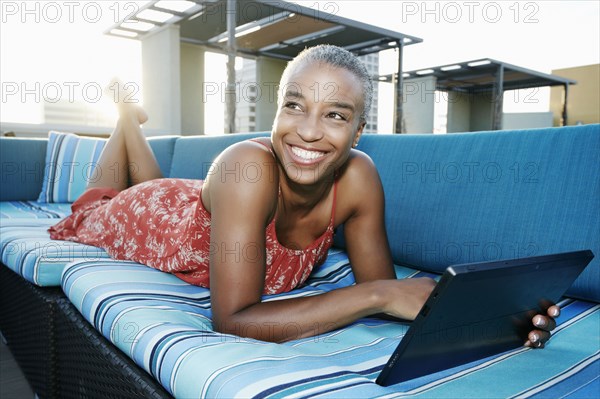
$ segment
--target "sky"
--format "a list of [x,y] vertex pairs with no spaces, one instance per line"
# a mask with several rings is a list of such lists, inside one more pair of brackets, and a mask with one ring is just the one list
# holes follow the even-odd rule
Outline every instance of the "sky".
[[[317,9],[423,39],[422,43],[406,46],[404,50],[403,71],[410,71],[485,58],[489,58],[546,73],[559,69],[600,63],[600,0],[570,1],[518,1],[512,0],[490,1],[400,1],[382,0],[365,2],[348,0],[335,2],[306,2]],[[504,93],[504,112],[548,112],[550,100],[550,89],[546,87]],[[392,131],[391,118],[384,117],[393,112],[392,103],[384,102],[379,109],[379,124],[382,131]],[[394,72],[396,54],[381,54],[380,73],[384,74]],[[445,112],[443,96],[436,100],[436,116]],[[392,88],[380,86],[380,95],[392,95]],[[443,122],[436,120],[434,130],[439,128],[438,124]]]
[[[374,1],[366,2],[349,0],[330,3],[329,10],[337,10],[338,15],[406,34],[423,38],[423,43],[405,47],[404,70],[412,70],[487,57],[528,68],[549,73],[555,69],[600,63],[600,0],[570,1],[516,1],[512,0],[490,1]],[[361,3],[368,4],[369,11],[365,10]],[[324,11],[326,5],[319,3]]]
[[[600,0],[570,1],[395,1],[391,0],[377,1],[355,0],[321,1],[310,0],[297,2],[320,12],[326,12],[421,38],[423,43],[407,46],[404,52],[403,70],[413,70],[488,57],[546,73],[556,69],[600,63]],[[105,36],[103,32],[143,1],[13,1],[1,0],[0,5],[0,77],[2,88],[0,121],[39,123],[39,102],[31,101],[33,94],[26,95],[26,102],[22,101],[23,89],[36,91],[43,96],[66,98],[70,96],[95,98],[97,87],[105,86],[114,75],[125,81],[141,82],[141,47],[139,41]],[[382,55],[380,73],[395,71],[394,61],[396,56]],[[110,101],[98,101],[97,106],[110,113]],[[547,99],[541,98],[541,108],[546,107]]]
[[141,82],[141,46],[139,41],[112,37],[102,34],[129,10],[125,6],[136,2],[96,1],[12,1],[1,0],[0,5],[0,77],[2,87],[0,120],[27,123],[41,123],[41,103],[35,97],[65,100],[87,98],[94,106],[111,115],[115,115],[114,107],[106,96],[98,95],[97,90],[106,86],[115,75],[125,82]]

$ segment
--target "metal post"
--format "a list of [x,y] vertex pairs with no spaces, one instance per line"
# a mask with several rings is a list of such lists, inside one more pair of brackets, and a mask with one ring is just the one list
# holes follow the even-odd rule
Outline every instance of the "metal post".
[[226,118],[226,133],[234,133],[236,129],[235,127],[236,99],[236,81],[235,70],[236,46],[235,40],[236,18],[236,0],[227,0],[227,31],[228,35],[227,46],[227,53],[228,57],[227,66],[227,87],[225,95],[226,102],[225,106]]
[[498,67],[496,78],[496,82],[494,88],[492,102],[493,109],[492,112],[492,130],[502,130],[503,103],[503,91],[504,67],[501,63]]
[[564,89],[564,93],[563,106],[562,117],[561,126],[567,126],[568,124],[567,103],[568,98],[569,84],[565,82]]
[[396,74],[395,85],[396,85],[395,108],[394,133],[403,133],[403,77],[403,70],[402,66],[403,58],[403,43],[400,39],[398,49],[398,65]]

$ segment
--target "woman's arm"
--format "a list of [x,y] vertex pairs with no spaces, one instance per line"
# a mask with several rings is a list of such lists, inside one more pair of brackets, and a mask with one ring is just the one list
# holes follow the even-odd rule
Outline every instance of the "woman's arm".
[[[261,302],[265,273],[265,227],[273,216],[276,205],[278,185],[272,155],[248,142],[225,152],[217,161],[217,166],[205,183],[209,188],[209,209],[212,214],[210,276],[213,326],[216,331],[267,341],[279,342],[316,335],[342,327],[362,317],[378,313],[385,313],[405,319],[414,319],[436,283],[430,279],[415,279],[395,280],[391,258],[383,226],[382,203],[378,206],[376,200],[383,201],[383,195],[377,175],[370,175],[372,185],[367,184],[351,197],[373,204],[377,212],[371,212],[361,206],[357,208],[339,199],[336,220],[347,221],[346,234],[349,252],[358,284],[316,296]],[[244,173],[253,167],[261,177]]]
[[[383,196],[383,189],[375,167],[367,156],[353,150],[353,155],[348,163],[352,167],[347,170],[346,183],[342,187],[344,197],[359,198],[360,202],[354,205],[354,210],[350,212],[344,228],[347,248],[357,283],[379,279],[394,278],[392,261],[384,224],[384,212],[385,202]],[[422,279],[404,279],[395,284],[389,284],[387,289],[391,295],[406,298],[401,301],[387,300],[389,313],[394,314],[409,312],[409,316],[404,318],[413,319],[435,285],[434,280],[414,281]],[[551,336],[550,332],[557,326],[554,318],[560,315],[560,308],[555,305],[548,308],[546,314],[537,314],[532,319],[532,330],[529,332],[525,346],[541,349]],[[402,284],[416,284],[414,288]]]
[[429,278],[420,278],[396,280],[390,248],[385,227],[385,201],[383,189],[376,167],[367,155],[359,151],[353,150],[340,179],[338,190],[339,195],[338,208],[339,223],[343,223],[346,247],[357,285],[377,281],[382,290],[381,294],[385,313],[408,320],[414,319],[435,286],[435,281]]
[[[244,143],[224,152],[219,158],[213,172],[205,182],[209,188],[209,204],[212,217],[211,226],[211,244],[210,277],[213,326],[218,331],[262,340],[279,342],[318,334],[344,326],[362,317],[376,313],[386,312],[387,293],[393,292],[385,281],[374,281],[337,290],[316,296],[265,302],[261,302],[265,275],[265,227],[273,216],[278,196],[278,181],[273,180],[275,164],[269,152],[252,143]],[[243,173],[251,167],[259,171],[261,179],[251,178]],[[405,290],[401,295],[410,296],[410,290]]]
[[346,242],[346,247],[357,283],[382,279],[396,279],[391,253],[385,228],[385,201],[383,189],[378,173],[371,159],[365,153],[353,150],[347,163],[341,174],[338,186],[338,211],[336,217],[337,223],[344,223],[344,235]]

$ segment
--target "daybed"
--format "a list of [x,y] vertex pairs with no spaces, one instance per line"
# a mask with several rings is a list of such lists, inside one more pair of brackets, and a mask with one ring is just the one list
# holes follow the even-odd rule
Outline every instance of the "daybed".
[[[1,138],[0,247],[0,331],[37,394],[42,398],[169,397],[187,398],[210,397],[420,397],[477,398],[494,397],[599,397],[600,381],[600,124],[549,129],[433,135],[363,135],[358,148],[371,156],[379,170],[386,194],[386,224],[398,277],[437,276],[450,264],[528,256],[591,248],[596,257],[563,298],[558,328],[544,351],[520,348],[480,361],[385,388],[373,382],[407,329],[407,324],[367,317],[349,326],[321,336],[274,344],[217,333],[212,330],[209,291],[137,263],[111,260],[101,249],[50,240],[45,229],[70,212],[69,205],[80,193],[103,143],[53,133],[48,140]],[[149,139],[165,176],[198,179],[215,172],[210,163],[225,146],[257,135],[238,134],[225,136],[165,137]],[[314,295],[354,283],[344,246],[342,227],[336,232],[336,243],[324,265],[316,269],[305,286],[286,294],[264,297],[267,301],[293,296]]]

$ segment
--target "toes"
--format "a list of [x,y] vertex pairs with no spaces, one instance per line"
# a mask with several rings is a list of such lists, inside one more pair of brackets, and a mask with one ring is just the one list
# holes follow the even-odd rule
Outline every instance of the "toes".
[[104,90],[104,94],[113,101],[115,102],[120,119],[132,119],[139,124],[143,124],[148,120],[148,116],[146,112],[142,107],[138,105],[138,101],[132,98],[133,92],[132,87],[133,83],[129,83],[125,84],[117,78],[113,78]]

